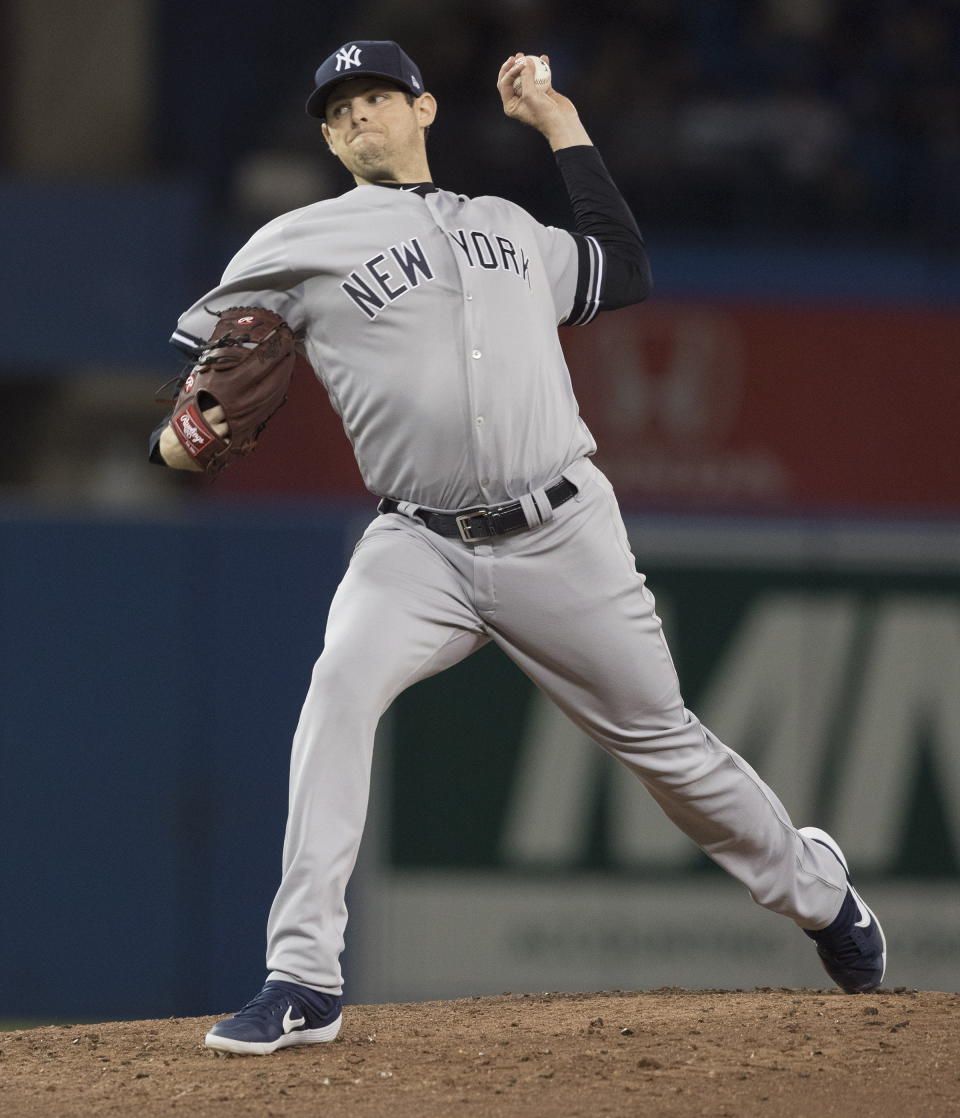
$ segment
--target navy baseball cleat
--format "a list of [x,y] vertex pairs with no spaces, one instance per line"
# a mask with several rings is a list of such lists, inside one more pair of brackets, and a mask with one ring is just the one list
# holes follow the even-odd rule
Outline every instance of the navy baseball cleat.
[[238,1054],[265,1055],[283,1047],[334,1041],[339,1031],[342,1019],[340,996],[315,991],[301,985],[282,981],[268,981],[258,995],[244,1006],[236,1015],[218,1022],[205,1036],[205,1046],[215,1050]]
[[879,987],[884,977],[886,965],[886,943],[882,929],[876,917],[849,883],[849,868],[840,848],[830,835],[815,827],[799,828],[800,834],[826,847],[842,865],[848,881],[848,890],[838,915],[826,928],[814,931],[806,930],[805,934],[815,941],[818,954],[828,974],[843,991],[850,994],[869,992]]

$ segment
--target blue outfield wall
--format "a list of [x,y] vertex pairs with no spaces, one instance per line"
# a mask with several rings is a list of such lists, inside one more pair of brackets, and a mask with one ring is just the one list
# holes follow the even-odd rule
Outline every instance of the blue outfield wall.
[[5,218],[0,238],[0,268],[5,276],[4,303],[8,321],[20,324],[17,331],[7,330],[0,342],[0,364],[23,374],[42,376],[65,369],[79,375],[85,366],[115,366],[127,369],[153,369],[174,363],[174,352],[167,343],[180,312],[217,280],[226,260],[208,260],[205,249],[211,220],[206,195],[199,185],[188,180],[145,181],[121,186],[73,180],[37,182],[0,177],[0,205]]
[[[371,506],[303,504],[202,505],[166,520],[86,520],[0,513],[0,658],[4,684],[0,744],[0,1018],[80,1021],[235,1011],[263,980],[265,919],[279,878],[290,743],[334,591]],[[869,891],[878,887],[897,955],[891,982],[954,989],[956,888],[960,851],[960,536],[956,524],[656,517],[627,520],[641,568],[649,572],[689,704],[777,788],[796,819],[836,828]],[[733,973],[715,952],[699,971],[661,949],[666,911],[646,905],[645,882],[695,901],[704,870],[687,840],[661,819],[631,781],[627,799],[608,758],[587,753],[573,725],[552,715],[513,665],[486,652],[403,695],[388,720],[378,760],[373,823],[352,895],[348,998],[369,1001],[451,996],[484,990],[715,984]],[[780,953],[809,945],[748,903],[740,887],[725,878],[716,888],[739,905],[727,944],[765,942],[767,971],[743,966],[734,983],[807,985],[824,979],[809,951],[799,968],[785,967]],[[568,926],[618,937],[617,908],[600,928],[594,893],[617,882],[637,948],[632,960],[579,951],[552,938]],[[532,873],[570,918],[554,921],[540,957],[523,953]],[[491,694],[498,714],[495,735],[484,720]],[[478,873],[497,903],[477,902]],[[512,943],[514,971],[504,978],[505,951]]]
[[167,523],[64,522],[30,519],[0,521],[0,644],[4,683],[0,801],[0,1017],[88,1020],[222,1011],[247,998],[263,977],[264,921],[279,876],[290,742],[313,662],[320,651],[327,607],[346,561],[342,513],[316,510],[306,517],[214,511]]

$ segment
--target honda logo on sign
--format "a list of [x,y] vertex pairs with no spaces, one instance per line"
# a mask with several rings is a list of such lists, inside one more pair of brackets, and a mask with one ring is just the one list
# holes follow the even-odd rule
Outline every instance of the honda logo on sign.
[[565,343],[582,412],[598,443],[597,461],[625,497],[644,500],[704,502],[715,507],[718,502],[781,499],[788,489],[788,478],[777,447],[771,445],[766,431],[751,424],[744,336],[738,319],[721,308],[676,305],[623,313],[598,322],[591,333],[590,348],[578,362],[579,338]]
[[688,438],[715,445],[723,442],[737,420],[742,398],[743,377],[741,343],[735,324],[721,314],[698,310],[655,313],[648,313],[638,330],[635,323],[611,323],[598,341],[605,367],[611,370],[606,393],[606,421],[612,426],[631,429],[635,437],[667,443],[682,451]]

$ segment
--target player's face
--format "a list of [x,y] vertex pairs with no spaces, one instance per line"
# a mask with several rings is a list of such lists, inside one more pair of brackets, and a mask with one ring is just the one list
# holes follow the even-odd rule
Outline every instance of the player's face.
[[323,133],[331,150],[359,181],[418,181],[426,177],[425,131],[435,116],[435,101],[429,93],[414,99],[412,105],[403,90],[374,79],[353,79],[335,87],[326,104]]

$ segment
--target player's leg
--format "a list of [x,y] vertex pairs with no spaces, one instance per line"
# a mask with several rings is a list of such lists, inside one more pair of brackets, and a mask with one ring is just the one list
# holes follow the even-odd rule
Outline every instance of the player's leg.
[[[570,717],[640,779],[669,817],[719,864],[744,883],[759,904],[790,917],[804,928],[823,928],[837,914],[846,893],[845,873],[828,849],[798,833],[778,798],[745,761],[725,746],[684,707],[674,667],[654,609],[653,598],[636,568],[612,491],[603,475],[594,470],[585,480],[578,499],[558,509],[555,521],[536,531],[510,538],[509,546],[498,545],[494,568],[498,612],[488,619],[494,640]],[[527,573],[535,560],[536,578]]]
[[272,979],[290,979],[337,993],[341,984],[339,965],[346,915],[344,891],[355,862],[366,813],[374,737],[378,721],[393,699],[405,688],[460,661],[488,640],[454,573],[422,531],[394,516],[379,518],[360,542],[329,611],[323,654],[317,661],[294,739],[291,761],[289,817],[284,848],[282,882],[270,915],[268,961]]
[[294,739],[291,759],[288,820],[284,845],[282,879],[268,919],[268,984],[238,1015],[218,1023],[206,1037],[207,1046],[233,1052],[263,1054],[282,1046],[334,1039],[339,1025],[341,975],[339,962],[347,917],[344,895],[357,855],[366,816],[375,730],[381,715],[397,694],[411,684],[458,662],[489,640],[452,569],[421,531],[392,515],[378,518],[360,541],[330,607],[323,652],[315,666]]

